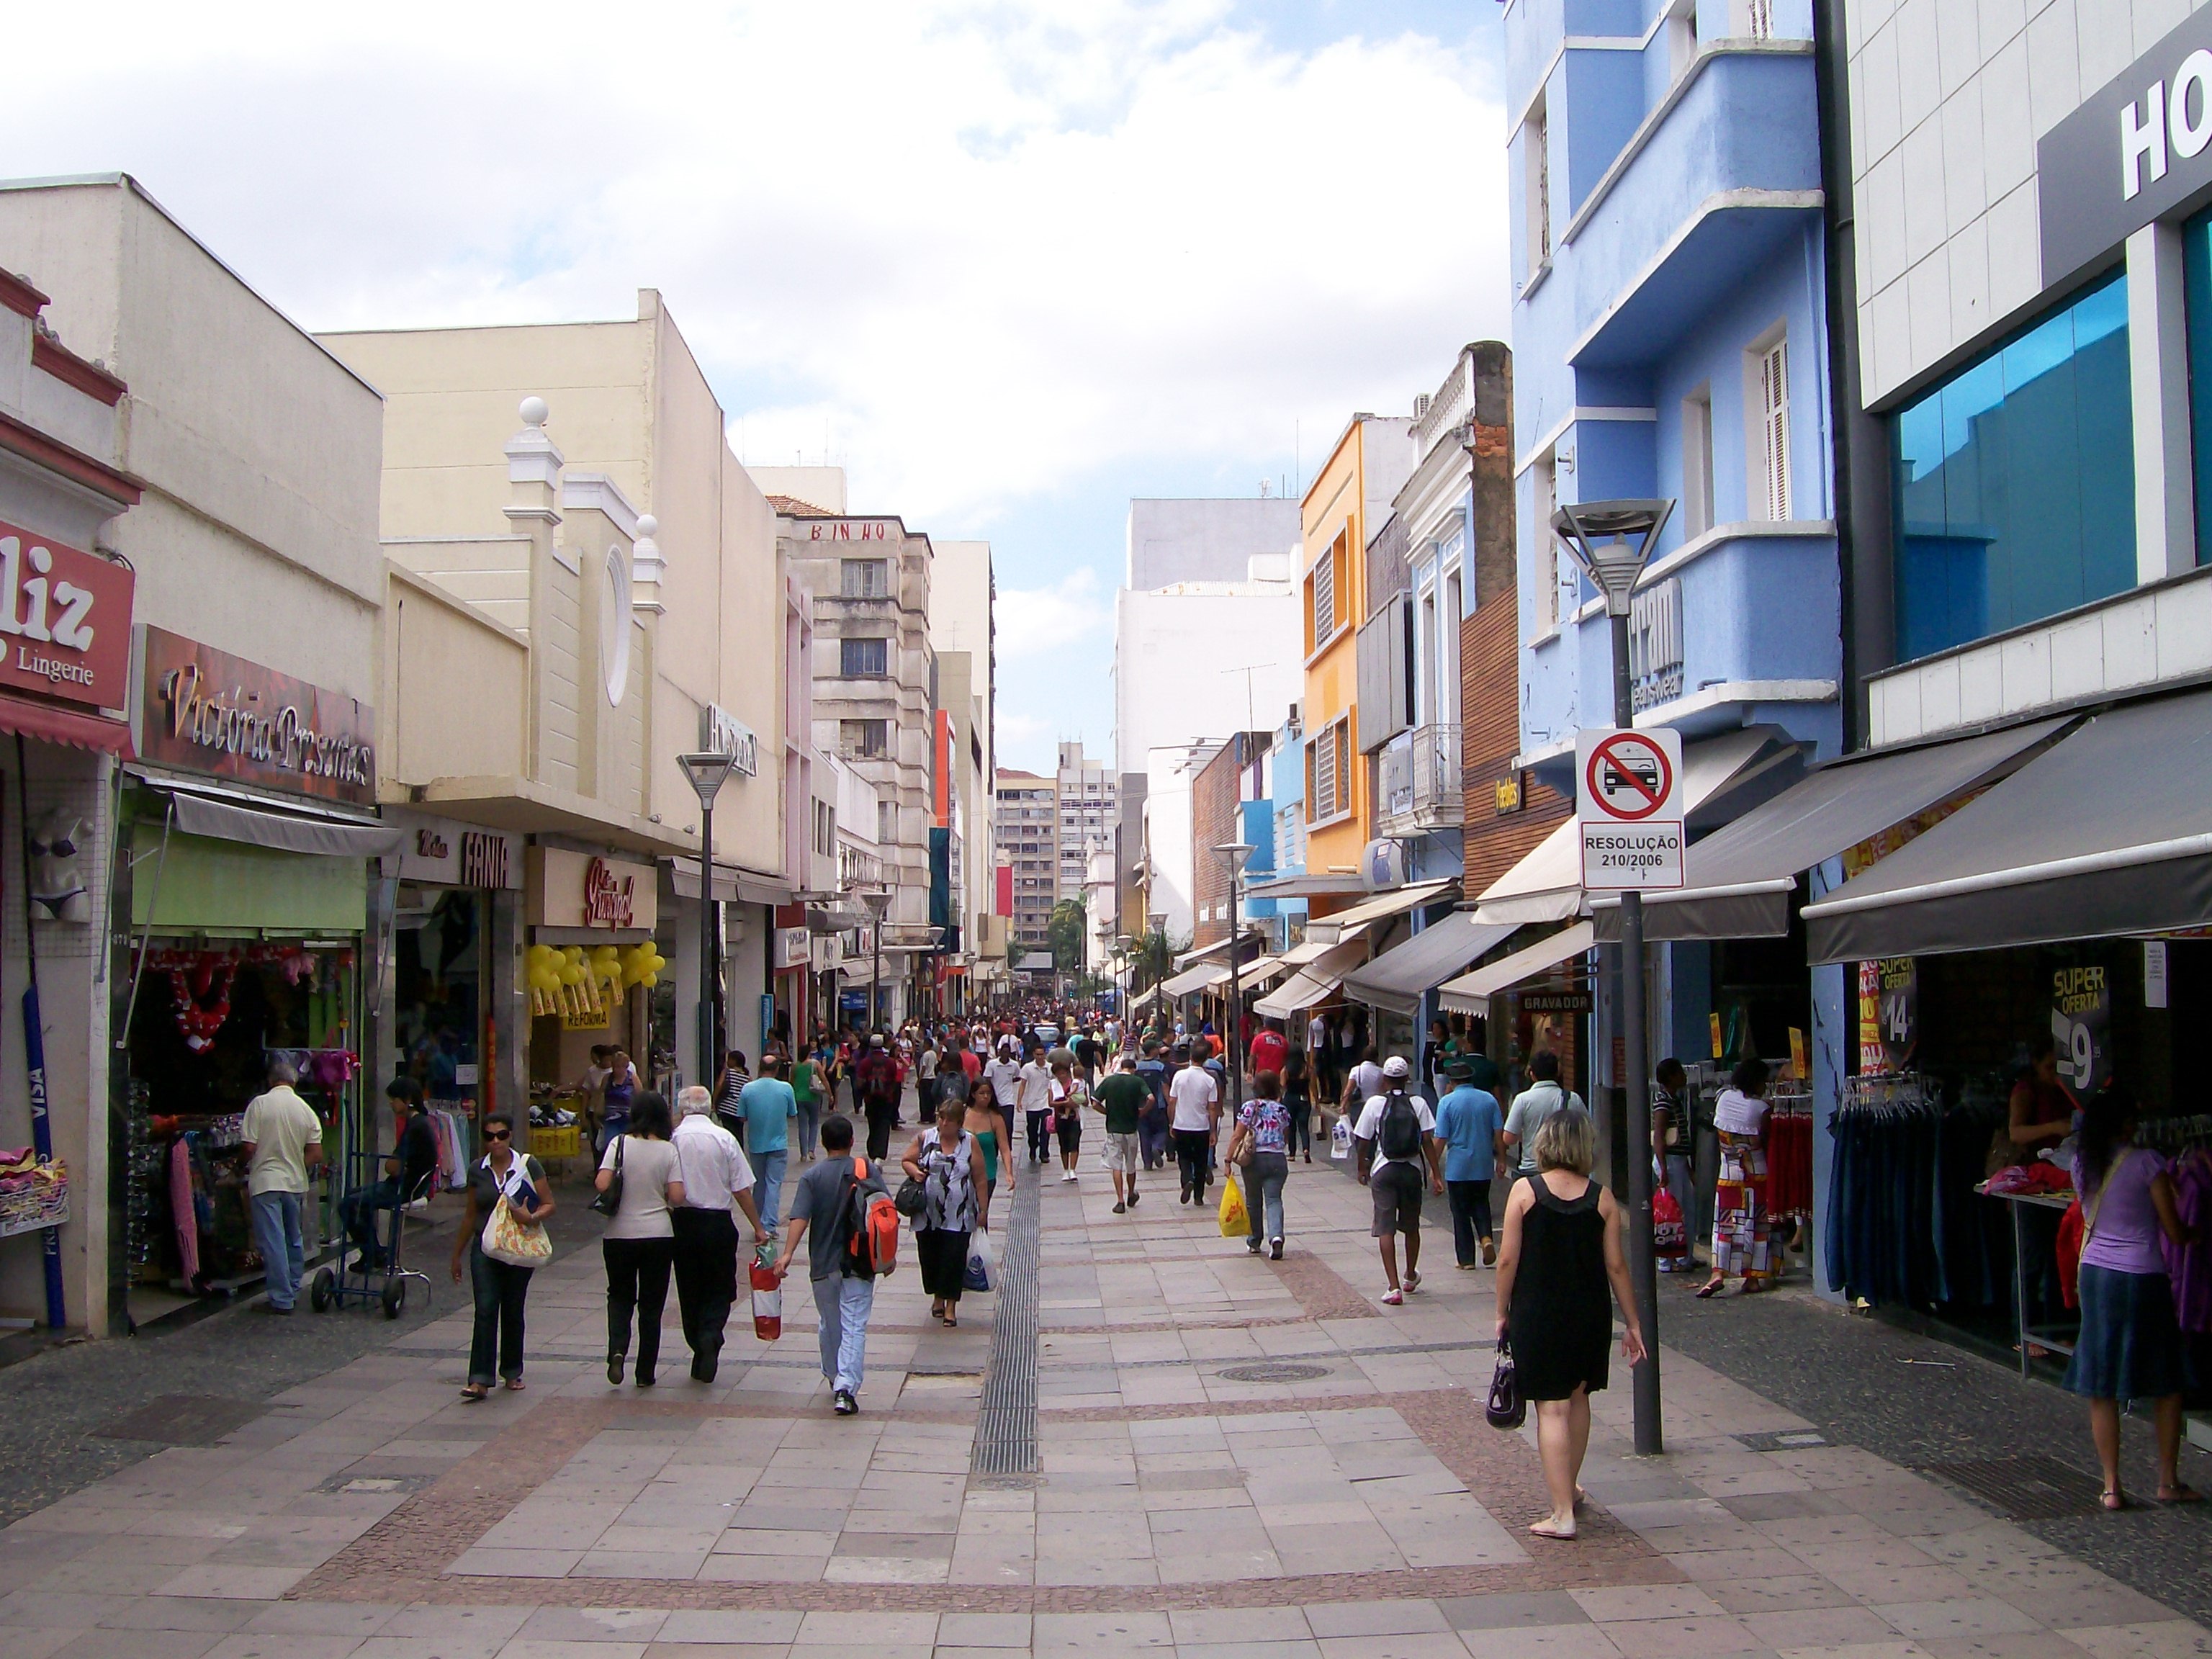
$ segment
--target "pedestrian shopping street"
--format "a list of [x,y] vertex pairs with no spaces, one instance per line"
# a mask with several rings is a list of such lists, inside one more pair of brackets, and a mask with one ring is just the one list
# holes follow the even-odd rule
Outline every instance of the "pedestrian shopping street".
[[[1550,1543],[1524,1530],[1545,1509],[1533,1437],[1487,1427],[1492,1274],[1457,1272],[1432,1199],[1425,1284],[1402,1309],[1382,1308],[1364,1193],[1322,1159],[1290,1180],[1286,1260],[1255,1260],[1158,1177],[1135,1212],[1116,1217],[1103,1175],[1025,1183],[1003,1231],[1000,1289],[965,1304],[958,1331],[936,1328],[909,1264],[880,1285],[859,1417],[834,1419],[814,1364],[812,1303],[793,1279],[781,1340],[758,1344],[738,1320],[717,1383],[689,1382],[672,1296],[657,1389],[609,1388],[604,1372],[604,1276],[579,1204],[553,1223],[562,1252],[530,1289],[527,1391],[462,1404],[467,1304],[441,1275],[434,1318],[314,1380],[243,1406],[241,1427],[156,1451],[0,1531],[0,1653],[19,1659],[744,1659],[764,1655],[1145,1652],[1190,1656],[1639,1659],[1774,1653],[1796,1659],[2175,1659],[2212,1652],[2204,1628],[1966,1495],[1668,1351],[1664,1460],[1628,1458],[1626,1373],[1599,1400],[1582,1538]],[[2080,1525],[2180,1561],[2176,1596],[2203,1601],[2204,1516],[2144,1510]],[[2028,1429],[2074,1403],[1956,1349],[1921,1343],[1936,1368]],[[237,1340],[282,1346],[307,1325],[239,1310]],[[2084,1432],[2033,1448],[2094,1468]],[[1700,1321],[1765,1312],[1698,1304]],[[1881,1329],[1811,1311],[1837,1332]]]

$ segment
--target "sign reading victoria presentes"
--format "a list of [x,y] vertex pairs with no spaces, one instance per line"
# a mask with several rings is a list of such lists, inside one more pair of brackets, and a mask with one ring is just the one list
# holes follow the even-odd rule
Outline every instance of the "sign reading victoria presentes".
[[2095,92],[2039,141],[2037,153],[2042,286],[2048,289],[2112,256],[2132,232],[2172,213],[2212,185],[2212,12],[2198,10],[2171,31],[2128,69]]
[[273,672],[259,665],[149,625],[144,630],[144,710],[139,753],[148,761],[282,789],[363,805],[375,803],[372,711],[357,700]]
[[92,707],[119,709],[127,707],[131,621],[135,579],[130,568],[0,520],[0,682]]

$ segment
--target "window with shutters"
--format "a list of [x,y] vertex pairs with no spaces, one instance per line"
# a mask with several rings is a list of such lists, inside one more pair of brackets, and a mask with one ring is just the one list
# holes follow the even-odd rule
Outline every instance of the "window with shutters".
[[1310,737],[1307,744],[1307,823],[1320,825],[1350,811],[1351,769],[1349,720],[1343,717]]
[[1791,518],[1790,464],[1790,423],[1787,339],[1778,327],[1754,344],[1747,356],[1746,381],[1748,448],[1747,518],[1784,522]]
[[1334,545],[1316,561],[1309,576],[1310,605],[1308,651],[1310,654],[1327,643],[1335,633],[1340,621],[1337,605],[1338,563],[1341,542]]
[[842,562],[841,581],[841,597],[849,599],[873,599],[888,597],[888,561],[878,559],[846,559]]

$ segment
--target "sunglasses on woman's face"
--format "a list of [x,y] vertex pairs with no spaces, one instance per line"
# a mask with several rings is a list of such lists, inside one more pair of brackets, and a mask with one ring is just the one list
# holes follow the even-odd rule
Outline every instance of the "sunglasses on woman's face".
[[494,1129],[487,1127],[484,1132],[486,1139],[505,1141],[510,1139],[510,1131],[504,1129]]

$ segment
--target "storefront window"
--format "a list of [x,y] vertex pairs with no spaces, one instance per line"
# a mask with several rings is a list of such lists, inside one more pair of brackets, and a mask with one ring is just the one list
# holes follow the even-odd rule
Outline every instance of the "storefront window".
[[480,1060],[483,896],[469,890],[402,889],[395,934],[395,1045],[401,1074],[415,1079],[432,1103],[477,1102],[480,1093]]
[[2133,585],[2136,573],[2126,279],[2118,274],[1954,375],[1894,417],[1897,553],[1895,593],[1898,656],[1901,661],[1925,656],[2102,598]]

